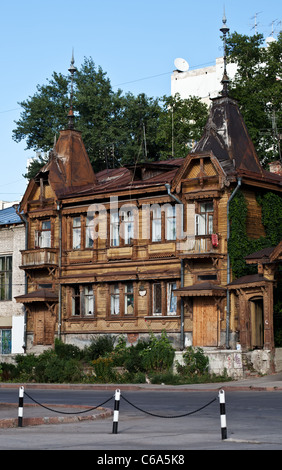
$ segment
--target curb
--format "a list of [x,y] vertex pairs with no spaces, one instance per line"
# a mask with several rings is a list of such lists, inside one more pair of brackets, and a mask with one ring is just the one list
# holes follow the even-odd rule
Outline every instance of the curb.
[[[63,416],[55,417],[51,416],[47,417],[23,417],[23,427],[40,425],[53,424],[73,423],[92,420],[91,421],[108,418],[112,416],[113,412],[110,408],[99,407],[96,409],[99,413],[90,415],[80,416],[75,416],[75,411],[73,416]],[[0,420],[0,429],[7,428],[18,428],[18,418],[4,418]],[[74,405],[48,405],[54,408],[57,406],[69,408],[73,408],[77,409],[81,408],[86,409],[91,407],[89,407]],[[29,407],[29,408],[38,406],[39,405],[26,404],[24,408]],[[17,407],[18,405],[9,403],[3,405],[13,406]]]

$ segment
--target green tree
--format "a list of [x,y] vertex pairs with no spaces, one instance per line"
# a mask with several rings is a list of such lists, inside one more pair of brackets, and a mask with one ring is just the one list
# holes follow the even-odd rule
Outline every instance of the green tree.
[[252,36],[241,35],[236,32],[227,37],[227,49],[229,61],[236,62],[238,66],[237,72],[234,79],[230,84],[229,90],[230,96],[238,101],[245,121],[252,140],[258,153],[261,162],[265,165],[271,161],[281,158],[279,131],[281,134],[282,122],[282,104],[281,100],[282,90],[282,33],[280,33],[277,40],[271,42],[265,47],[263,36],[259,34]]
[[163,96],[162,100],[163,104],[159,125],[157,138],[160,147],[161,159],[167,159],[172,157],[179,158],[186,156],[192,148],[195,142],[199,140],[201,136],[208,117],[208,109],[206,105],[201,102],[199,98],[191,96],[187,99],[181,99],[180,94],[173,96]]
[[[207,118],[207,108],[196,98],[181,100],[179,96],[158,98],[149,97],[142,93],[135,97],[132,93],[123,94],[121,90],[114,92],[105,72],[100,67],[96,67],[92,59],[85,58],[81,68],[74,74],[73,107],[75,114],[75,128],[80,131],[89,157],[95,171],[105,168],[145,161],[152,161],[174,157],[185,157],[190,149],[189,144],[200,137]],[[13,139],[17,142],[26,140],[27,148],[42,152],[48,152],[53,148],[55,135],[57,137],[61,129],[67,128],[68,124],[70,78],[53,72],[52,78],[45,85],[37,86],[37,92],[21,103],[23,110],[13,132]],[[31,179],[48,160],[47,155],[34,161],[26,176]]]

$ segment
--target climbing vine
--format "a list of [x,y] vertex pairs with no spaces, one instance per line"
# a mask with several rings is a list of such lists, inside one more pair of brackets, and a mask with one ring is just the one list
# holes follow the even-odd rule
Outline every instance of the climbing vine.
[[237,278],[257,272],[256,268],[247,265],[245,261],[245,257],[252,253],[268,247],[275,246],[282,240],[282,198],[274,193],[268,192],[262,195],[257,195],[257,202],[261,205],[262,213],[262,220],[265,230],[266,236],[256,239],[252,239],[247,236],[246,220],[247,218],[247,203],[242,191],[238,191],[231,203],[229,215],[231,226],[228,248],[229,252],[233,275]]

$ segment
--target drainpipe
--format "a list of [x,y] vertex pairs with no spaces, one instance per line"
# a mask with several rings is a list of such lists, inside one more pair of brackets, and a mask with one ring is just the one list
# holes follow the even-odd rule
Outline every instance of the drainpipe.
[[[184,301],[182,297],[181,298],[181,316],[180,337],[180,346],[181,350],[184,350],[185,346],[184,329]],[[182,201],[175,196],[175,195],[171,193],[171,189],[170,185],[166,182],[165,186],[167,190],[168,195],[171,197],[179,204],[183,205]],[[181,259],[181,287],[184,287],[184,261],[185,260]],[[183,223],[182,226],[183,228]]]
[[[241,186],[242,180],[241,178],[238,178],[237,186],[231,195],[228,201],[227,206],[227,286],[229,285],[230,281],[230,259],[228,247],[228,244],[230,236],[230,219],[229,221],[230,204],[231,202],[235,196],[238,190]],[[230,350],[229,338],[230,316],[230,293],[228,287],[227,290],[227,299],[226,320],[226,348]]]
[[[59,277],[61,276],[62,256],[62,223],[60,207],[60,204],[57,200],[57,207],[59,222],[59,273],[58,271]],[[58,338],[61,339],[61,331],[62,311],[62,289],[60,281],[59,282],[59,295],[58,316]]]
[[[16,212],[23,221],[25,226],[25,250],[28,250],[28,222],[26,217],[21,213],[19,213],[19,206],[14,206],[16,210]],[[25,305],[24,308],[24,324],[23,343],[23,348],[25,353],[26,353],[27,347],[27,311]],[[26,295],[28,290],[27,281],[27,276],[26,271],[24,271],[25,279],[25,293]]]

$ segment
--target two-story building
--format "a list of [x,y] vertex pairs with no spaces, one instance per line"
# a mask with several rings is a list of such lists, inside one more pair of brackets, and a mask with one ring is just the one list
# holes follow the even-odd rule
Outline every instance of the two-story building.
[[251,349],[258,321],[264,325],[259,347],[274,350],[271,288],[274,280],[263,278],[249,280],[249,287],[258,287],[250,298],[257,297],[256,309],[262,313],[246,323],[234,298],[241,292],[234,287],[228,251],[228,239],[230,231],[229,206],[237,191],[242,191],[248,203],[247,233],[253,239],[264,235],[260,205],[256,199],[256,194],[270,191],[281,195],[281,176],[267,172],[261,166],[236,102],[225,95],[213,100],[204,134],[191,153],[184,159],[139,164],[117,169],[110,169],[94,174],[80,134],[71,127],[61,132],[48,163],[29,184],[20,206],[20,211],[27,221],[27,247],[22,252],[21,268],[25,271],[28,282],[27,294],[17,297],[17,301],[23,303],[27,312],[26,342],[28,351],[39,351],[52,345],[55,337],[82,347],[96,334],[125,335],[130,344],[150,332],[158,333],[165,329],[177,349],[190,345],[223,349],[235,348],[239,338],[243,349]]

